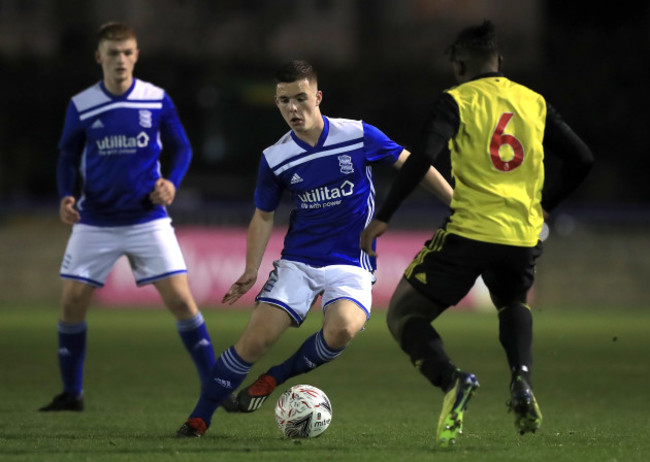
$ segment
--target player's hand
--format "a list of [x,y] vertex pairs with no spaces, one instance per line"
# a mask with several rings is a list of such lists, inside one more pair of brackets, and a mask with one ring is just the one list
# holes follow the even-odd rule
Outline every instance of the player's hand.
[[175,197],[176,189],[175,185],[170,181],[164,178],[160,178],[156,181],[154,189],[149,196],[152,202],[157,205],[161,205],[166,206],[170,205],[173,201]]
[[380,236],[386,231],[388,227],[388,223],[375,219],[373,219],[369,225],[365,228],[361,234],[360,241],[360,245],[361,249],[371,256],[376,256],[376,252],[372,248],[374,242],[376,238]]
[[224,296],[221,302],[231,305],[249,290],[256,282],[258,273],[256,269],[247,269],[237,281],[235,282]]
[[61,221],[65,224],[72,225],[79,221],[81,217],[79,213],[75,207],[76,199],[72,196],[65,196],[60,203],[60,217]]

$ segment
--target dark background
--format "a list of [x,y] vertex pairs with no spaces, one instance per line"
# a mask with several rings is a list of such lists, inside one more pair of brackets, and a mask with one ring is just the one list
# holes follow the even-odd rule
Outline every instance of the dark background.
[[[322,108],[324,115],[361,119],[377,126],[408,148],[414,144],[424,112],[436,93],[454,83],[443,52],[460,29],[490,17],[497,25],[505,57],[504,70],[509,77],[542,93],[592,149],[598,161],[589,178],[560,209],[565,213],[585,220],[650,223],[646,131],[650,128],[649,101],[650,14],[647,2],[617,2],[616,7],[594,7],[591,2],[495,0],[491,1],[393,0],[160,1],[73,1],[1,0],[0,11],[0,219],[58,209],[55,175],[58,143],[68,98],[101,79],[101,69],[93,60],[98,25],[110,20],[125,21],[137,29],[141,54],[134,75],[165,88],[174,100],[194,149],[193,161],[173,208],[174,219],[189,223],[243,223],[250,215],[258,159],[262,150],[288,130],[273,103],[272,72],[286,59],[305,58],[316,64],[324,97]],[[429,206],[432,200],[417,193],[406,208]],[[378,171],[380,199],[391,173]],[[418,224],[404,213],[405,225]],[[445,174],[448,165],[438,165]]]

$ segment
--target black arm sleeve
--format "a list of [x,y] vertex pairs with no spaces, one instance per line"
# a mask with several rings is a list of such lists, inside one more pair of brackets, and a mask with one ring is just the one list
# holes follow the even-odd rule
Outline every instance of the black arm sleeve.
[[383,205],[376,214],[376,218],[387,223],[393,214],[426,174],[432,164],[440,153],[446,151],[448,140],[457,132],[460,122],[459,109],[454,99],[444,92],[434,103],[422,131],[419,143],[402,167],[392,185],[388,195]]
[[[547,103],[547,115],[544,139],[545,157],[545,181],[542,194],[542,208],[547,212],[552,210],[573,191],[584,179],[594,163],[594,158],[590,149],[573,131],[564,121],[560,115],[551,105]],[[559,161],[556,168],[549,168],[548,154],[556,156]]]

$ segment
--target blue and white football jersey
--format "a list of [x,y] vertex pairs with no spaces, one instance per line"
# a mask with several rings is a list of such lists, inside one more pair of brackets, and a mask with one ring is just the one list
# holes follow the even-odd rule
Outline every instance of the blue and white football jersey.
[[325,124],[323,132],[315,148],[303,142],[291,131],[286,134],[275,144],[265,149],[260,163],[255,198],[256,208],[265,211],[274,211],[278,205],[284,190],[290,191],[294,204],[282,254],[283,259],[297,261],[316,267],[341,264],[359,266],[370,271],[376,270],[376,260],[360,250],[360,234],[373,217],[375,208],[375,192],[371,165],[377,163],[394,164],[404,148],[373,126],[360,121],[323,117]]
[[169,179],[178,187],[189,166],[191,155],[191,147],[171,100],[164,90],[150,83],[135,79],[131,87],[124,95],[116,96],[108,92],[102,81],[74,96],[68,105],[64,129],[59,145],[60,154],[57,173],[57,180],[60,198],[74,194],[77,186],[81,187],[81,196],[77,202],[81,217],[81,223],[99,226],[116,226],[137,224],[168,216],[166,209],[151,202],[149,196],[161,174],[159,158],[163,146],[172,153]]

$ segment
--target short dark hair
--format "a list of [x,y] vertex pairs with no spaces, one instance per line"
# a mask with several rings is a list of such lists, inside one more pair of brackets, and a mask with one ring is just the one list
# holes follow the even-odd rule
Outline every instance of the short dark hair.
[[118,41],[132,39],[137,39],[136,34],[133,28],[125,24],[117,22],[109,22],[101,25],[97,33],[97,41],[98,45],[104,40],[113,40]]
[[496,27],[491,21],[485,20],[481,25],[473,26],[467,28],[461,31],[454,42],[447,48],[447,53],[451,61],[455,61],[469,59],[478,59],[482,60],[487,59],[499,54],[499,47],[497,42]]
[[317,82],[317,74],[312,65],[306,61],[300,60],[293,60],[283,64],[275,73],[275,83],[290,83],[299,80],[306,79],[311,82]]

